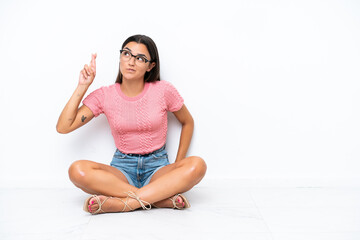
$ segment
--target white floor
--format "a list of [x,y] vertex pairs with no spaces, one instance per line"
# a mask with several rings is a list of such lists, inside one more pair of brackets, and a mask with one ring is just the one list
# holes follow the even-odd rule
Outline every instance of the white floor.
[[0,189],[0,240],[25,239],[32,239],[36,240],[49,239],[83,240],[92,239],[96,240],[107,239],[139,239],[143,240],[160,239],[168,240],[185,239],[198,239],[291,240],[360,240],[360,187],[316,187],[312,186],[298,187],[257,187],[245,186],[234,181],[225,187],[221,184],[211,185],[202,185],[185,194],[191,203],[192,207],[183,211],[167,209],[153,209],[149,211],[142,210],[126,213],[91,215],[82,210],[82,205],[87,195],[75,188],[61,189]]

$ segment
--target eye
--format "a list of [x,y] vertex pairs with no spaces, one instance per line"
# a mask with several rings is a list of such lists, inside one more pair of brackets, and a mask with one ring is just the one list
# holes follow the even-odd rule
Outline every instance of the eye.
[[121,54],[126,57],[130,56],[130,52],[125,50],[122,50]]
[[137,61],[141,62],[145,62],[145,58],[141,56],[136,56]]

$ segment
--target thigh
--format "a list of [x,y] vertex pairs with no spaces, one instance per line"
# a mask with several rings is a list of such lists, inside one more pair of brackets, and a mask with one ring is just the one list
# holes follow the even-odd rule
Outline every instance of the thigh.
[[71,165],[69,169],[69,173],[70,177],[73,176],[83,176],[91,171],[98,170],[102,170],[107,172],[113,175],[126,183],[128,183],[128,181],[124,174],[121,171],[114,167],[104,164],[88,160],[80,160],[75,162]]
[[152,182],[157,179],[179,167],[183,166],[185,163],[186,159],[183,160],[178,162],[172,163],[163,167],[157,171],[155,172],[150,181],[151,182]]
[[127,183],[128,183],[128,181],[125,175],[118,169],[112,166],[106,165],[107,164],[96,163],[98,164],[97,167],[102,170],[106,171],[113,174],[114,175],[118,178],[122,180]]
[[186,158],[182,160],[163,167],[156,172],[153,176],[150,182],[154,181],[159,178],[160,178],[165,175],[178,168],[179,168],[183,169],[183,173],[186,174],[191,174],[194,178],[196,183],[197,183],[202,179],[205,174],[206,170],[206,164],[202,158],[194,156],[192,156]]

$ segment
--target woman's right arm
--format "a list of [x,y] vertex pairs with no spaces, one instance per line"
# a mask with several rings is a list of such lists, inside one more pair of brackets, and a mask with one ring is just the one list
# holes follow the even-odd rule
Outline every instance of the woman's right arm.
[[83,105],[79,108],[79,106],[87,90],[93,81],[95,77],[96,73],[96,62],[95,60],[97,55],[93,53],[90,65],[91,66],[85,65],[80,73],[78,86],[64,108],[58,120],[56,128],[58,132],[63,134],[71,132],[80,127],[84,125],[91,120],[95,116],[92,112],[87,106]]

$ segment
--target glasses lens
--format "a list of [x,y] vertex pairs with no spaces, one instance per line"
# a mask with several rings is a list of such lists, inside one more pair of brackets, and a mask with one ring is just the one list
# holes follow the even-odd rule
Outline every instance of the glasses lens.
[[140,56],[136,56],[136,61],[141,64],[144,63],[146,62],[144,61],[146,61],[144,57]]
[[149,61],[149,60],[146,59],[146,58],[142,56],[137,56],[139,55],[135,56],[131,54],[132,53],[126,50],[120,50],[120,55],[121,59],[126,60],[124,61],[128,61],[130,60],[132,56],[134,56],[136,63],[141,64],[143,64]]
[[120,50],[121,58],[124,58],[122,59],[126,60],[130,59],[131,55],[129,51],[124,50]]

